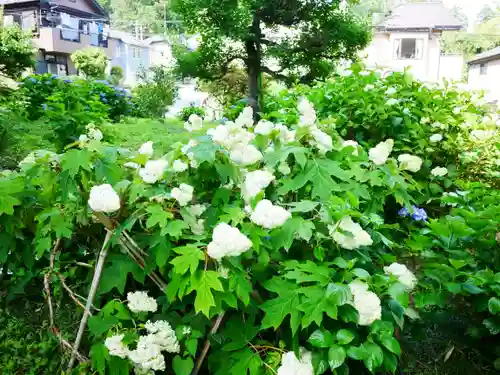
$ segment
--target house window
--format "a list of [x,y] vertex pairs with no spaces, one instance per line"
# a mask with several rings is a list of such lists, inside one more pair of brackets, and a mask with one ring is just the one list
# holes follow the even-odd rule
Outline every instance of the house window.
[[132,57],[138,59],[141,57],[141,52],[140,48],[134,47],[132,47]]
[[67,57],[63,55],[45,54],[44,58],[47,64],[47,72],[53,74],[64,76],[68,75]]
[[116,57],[121,57],[123,53],[122,49],[122,45],[121,43],[116,46]]
[[6,14],[4,17],[4,26],[11,26],[16,24],[24,30],[28,31],[37,32],[37,20],[35,11],[24,11],[14,14]]
[[422,59],[423,51],[423,39],[409,38],[402,39],[394,39],[394,59]]
[[487,63],[483,63],[481,64],[480,65],[480,75],[487,75]]
[[61,13],[61,23],[58,27],[62,30],[60,31],[61,35],[61,39],[76,42],[80,42],[80,31],[79,33],[80,25],[80,20],[65,13]]

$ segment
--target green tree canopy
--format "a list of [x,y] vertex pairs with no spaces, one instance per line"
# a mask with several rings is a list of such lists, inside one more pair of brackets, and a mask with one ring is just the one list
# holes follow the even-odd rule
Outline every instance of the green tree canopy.
[[35,51],[31,42],[31,36],[16,26],[8,27],[0,27],[0,72],[2,72],[9,77],[16,78],[24,71],[35,66],[35,62],[34,57]]
[[340,0],[292,0],[288,1],[270,0],[249,0],[244,2],[233,0],[178,0],[174,2],[174,11],[183,18],[185,26],[189,31],[200,35],[200,43],[196,51],[190,51],[186,47],[175,52],[180,72],[185,76],[197,77],[208,80],[216,80],[224,76],[235,61],[245,67],[248,75],[249,102],[258,111],[259,83],[261,73],[265,73],[276,79],[290,84],[297,81],[309,83],[316,79],[325,78],[332,70],[334,66],[333,61],[343,58],[353,58],[358,50],[368,43],[370,35],[366,26],[350,13],[340,10]]
[[108,63],[106,55],[100,49],[92,47],[87,47],[89,48],[82,49],[75,52],[71,55],[71,59],[77,69],[83,73],[86,77],[91,78],[103,78]]

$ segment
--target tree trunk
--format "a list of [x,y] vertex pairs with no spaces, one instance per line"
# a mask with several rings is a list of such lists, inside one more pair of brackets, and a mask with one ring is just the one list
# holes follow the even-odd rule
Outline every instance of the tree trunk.
[[245,45],[247,56],[247,64],[249,105],[253,108],[254,114],[254,120],[257,121],[259,117],[258,113],[260,110],[260,102],[259,98],[260,94],[260,85],[261,63],[261,52],[260,37],[261,31],[258,17],[255,14],[251,28],[252,38],[246,41]]

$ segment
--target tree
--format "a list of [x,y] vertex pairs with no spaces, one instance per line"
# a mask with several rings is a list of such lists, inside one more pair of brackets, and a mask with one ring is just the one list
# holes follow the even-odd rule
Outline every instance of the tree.
[[247,87],[248,78],[245,71],[239,67],[233,66],[229,68],[227,73],[221,79],[216,81],[208,80],[201,80],[198,84],[201,90],[210,93],[221,105],[226,106],[232,104],[238,100],[247,97],[248,85]]
[[103,51],[97,48],[91,47],[87,47],[89,48],[82,49],[75,52],[71,55],[71,59],[77,69],[83,73],[87,78],[104,78],[104,74],[108,63],[107,58]]
[[191,51],[186,48],[178,48],[175,52],[180,73],[185,76],[197,77],[208,80],[217,80],[226,75],[232,62],[237,61],[245,67],[248,77],[248,88],[249,102],[254,108],[256,114],[259,109],[259,90],[261,73],[265,73],[276,79],[290,84],[296,82],[310,83],[316,79],[323,79],[330,74],[334,66],[333,61],[343,58],[354,58],[358,50],[366,45],[370,38],[368,29],[351,14],[340,9],[340,0],[250,0],[243,2],[232,0],[177,0],[174,4],[174,10],[184,19],[184,25],[189,31],[200,34],[200,45],[196,51]]
[[0,71],[11,78],[15,78],[19,76],[27,69],[34,68],[35,64],[35,51],[31,41],[31,36],[27,33],[26,33],[17,26],[13,26],[11,27],[0,27]]

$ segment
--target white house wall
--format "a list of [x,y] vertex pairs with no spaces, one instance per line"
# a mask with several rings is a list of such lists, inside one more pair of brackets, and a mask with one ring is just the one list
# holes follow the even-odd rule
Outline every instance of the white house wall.
[[473,89],[481,89],[486,91],[493,97],[500,100],[500,56],[499,59],[491,61],[485,63],[487,66],[487,71],[485,75],[480,75],[480,64],[472,64],[469,68],[468,78],[468,82],[469,86]]

